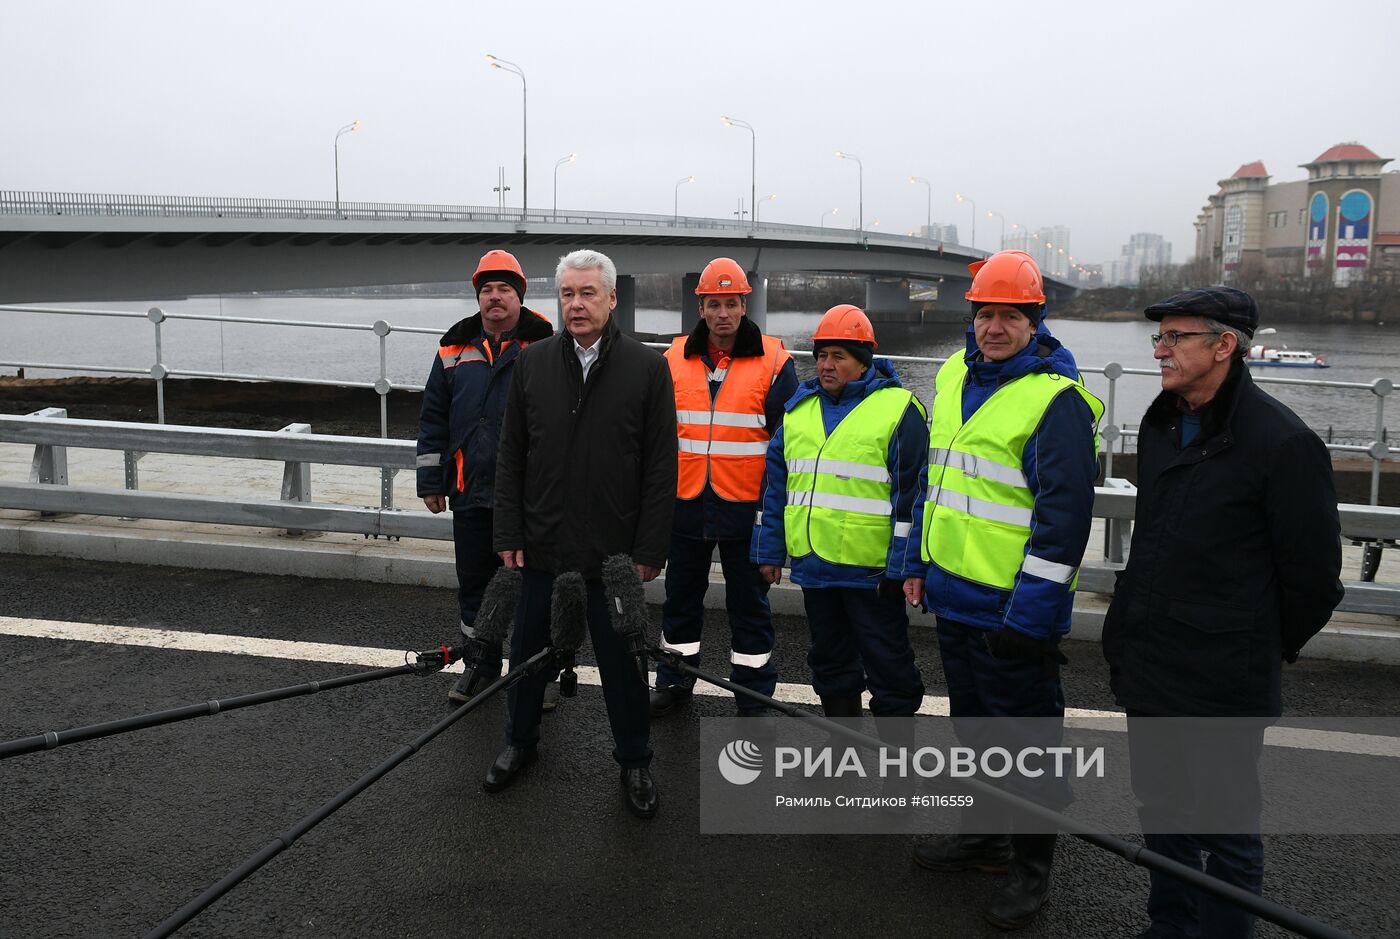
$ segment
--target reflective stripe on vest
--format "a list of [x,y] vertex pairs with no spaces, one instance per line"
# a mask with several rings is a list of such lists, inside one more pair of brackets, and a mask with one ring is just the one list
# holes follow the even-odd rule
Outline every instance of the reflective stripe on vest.
[[779,339],[763,336],[763,356],[730,358],[727,370],[712,373],[723,379],[712,402],[708,372],[701,356],[685,357],[686,337],[678,337],[666,353],[674,388],[677,413],[678,458],[677,497],[691,500],[699,496],[708,483],[717,495],[729,501],[750,502],[759,500],[765,457],[771,433],[766,426],[765,402],[773,379],[790,357]]
[[909,391],[899,388],[880,388],[867,397],[843,418],[828,438],[817,394],[799,403],[784,419],[784,457],[788,472],[784,520],[787,551],[793,558],[813,554],[832,563],[870,567],[886,567],[891,536],[899,526],[907,536],[910,524],[894,525],[891,476],[887,465],[889,445],[910,402],[923,414],[923,406]]
[[1103,404],[1078,381],[1050,373],[1031,373],[1001,385],[964,424],[962,417],[962,394],[968,368],[963,356],[953,356],[938,370],[930,436],[930,460],[921,557],[960,578],[1005,590],[1013,589],[1019,571],[1075,587],[1077,568],[1027,555],[1035,502],[1021,462],[1024,449],[1054,398],[1072,389],[1088,403],[1096,426],[1103,413]]

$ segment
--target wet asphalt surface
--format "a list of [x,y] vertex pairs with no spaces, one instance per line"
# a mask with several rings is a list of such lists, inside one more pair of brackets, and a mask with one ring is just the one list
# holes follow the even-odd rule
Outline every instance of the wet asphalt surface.
[[[976,913],[997,883],[994,875],[926,873],[910,861],[911,837],[699,835],[697,719],[732,713],[732,700],[697,696],[688,711],[652,724],[661,811],[650,823],[631,818],[622,807],[599,688],[585,686],[545,720],[540,761],[510,790],[488,797],[479,782],[503,740],[503,700],[490,700],[273,860],[184,928],[181,936],[715,935],[991,937]],[[402,677],[0,761],[0,935],[6,937],[129,936],[143,933],[447,713],[445,675]],[[451,637],[456,596],[445,590],[0,555],[0,615],[148,627],[388,648],[427,648]],[[0,740],[356,671],[355,666],[0,636]],[[1400,936],[1400,837],[1266,837],[1266,895],[1359,936]],[[1132,936],[1145,927],[1146,873],[1074,838],[1060,839],[1050,904],[1023,936]],[[1285,704],[1293,715],[1400,715],[1400,668],[1306,661],[1285,671]],[[1070,706],[1113,709],[1097,644],[1070,642],[1064,680]],[[805,622],[778,619],[780,680],[804,680]],[[914,643],[929,694],[945,694],[933,635],[917,631]],[[703,665],[722,671],[725,642],[711,642]],[[724,616],[711,612],[707,635],[724,636]],[[1262,937],[1284,933],[1261,923]]]

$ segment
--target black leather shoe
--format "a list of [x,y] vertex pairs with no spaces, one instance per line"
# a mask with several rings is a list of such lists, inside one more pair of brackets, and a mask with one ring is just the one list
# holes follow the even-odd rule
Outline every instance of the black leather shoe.
[[982,912],[985,920],[992,925],[1004,930],[1020,929],[1032,921],[1044,905],[1050,886],[1050,875],[1057,835],[1053,834],[1017,834],[1012,837],[1012,855],[1009,877],[993,896]]
[[455,703],[464,703],[501,675],[502,663],[498,660],[494,665],[475,668],[468,667],[457,680],[449,691],[447,696],[449,700]]
[[621,784],[624,802],[629,812],[638,818],[649,819],[656,815],[659,803],[659,795],[648,768],[622,769],[621,776]]
[[483,783],[483,789],[489,793],[499,792],[512,784],[525,768],[536,760],[538,755],[535,747],[518,747],[508,744],[501,752],[487,774]]
[[651,716],[658,717],[669,713],[689,701],[693,693],[691,689],[680,686],[669,686],[655,689],[651,694],[649,707]]
[[990,873],[1007,873],[1011,855],[1011,838],[1007,835],[960,834],[939,839],[929,844],[916,846],[913,853],[913,859],[919,866],[933,871],[946,872],[974,870]]

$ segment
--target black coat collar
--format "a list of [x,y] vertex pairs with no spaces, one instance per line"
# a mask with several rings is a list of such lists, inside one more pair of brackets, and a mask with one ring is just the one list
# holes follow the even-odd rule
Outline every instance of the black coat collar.
[[[522,342],[532,342],[547,338],[553,334],[553,327],[547,319],[540,314],[522,305],[520,318],[513,338]],[[440,340],[441,346],[466,345],[481,337],[482,315],[478,313],[455,324]]]
[[[760,357],[763,355],[763,334],[757,325],[744,316],[740,321],[734,348],[730,354],[730,358]],[[705,355],[708,348],[709,331],[707,323],[702,318],[688,337],[684,347],[684,354],[687,358]]]
[[[1242,361],[1236,360],[1231,364],[1230,371],[1214,398],[1207,406],[1202,416],[1201,428],[1198,438],[1203,444],[1225,434],[1231,429],[1235,412],[1246,389],[1253,387],[1252,378]],[[1180,422],[1180,396],[1171,392],[1161,392],[1150,406],[1143,421],[1163,429]]]

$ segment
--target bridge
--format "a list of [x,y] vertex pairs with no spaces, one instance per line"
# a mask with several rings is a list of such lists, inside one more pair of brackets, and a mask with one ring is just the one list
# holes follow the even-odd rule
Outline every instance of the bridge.
[[[910,314],[909,279],[939,284],[937,311],[966,313],[967,264],[986,255],[973,248],[889,233],[692,217],[574,211],[517,211],[468,206],[0,191],[0,303],[171,298],[201,294],[466,280],[476,254],[494,246],[513,251],[529,274],[550,275],[560,254],[584,246],[604,251],[616,262],[620,274],[618,320],[632,323],[635,274],[670,273],[681,277],[688,298],[703,266],[715,256],[730,255],[756,275],[749,309],[756,320],[766,314],[766,274],[805,272],[865,276],[867,309],[897,318]],[[1065,301],[1076,291],[1068,282],[1045,280],[1050,302]]]

